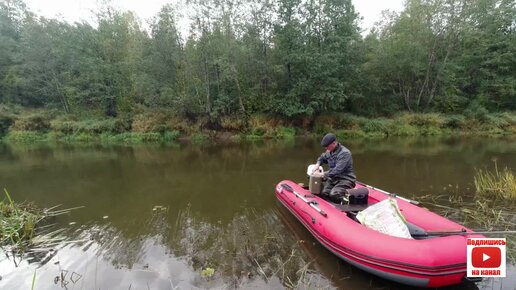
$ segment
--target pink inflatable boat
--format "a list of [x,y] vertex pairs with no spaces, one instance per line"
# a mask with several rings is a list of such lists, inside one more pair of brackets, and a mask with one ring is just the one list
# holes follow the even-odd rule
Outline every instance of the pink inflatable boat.
[[462,283],[466,278],[466,246],[467,238],[478,238],[484,236],[476,234],[468,234],[472,231],[452,221],[420,207],[401,197],[396,197],[397,203],[409,226],[410,233],[414,239],[401,238],[387,235],[366,227],[359,223],[355,217],[356,213],[371,205],[388,198],[393,195],[381,190],[359,183],[356,188],[368,188],[368,205],[339,205],[313,195],[307,190],[292,181],[284,180],[276,185],[275,192],[278,199],[311,233],[318,241],[330,251],[345,261],[359,268],[378,276],[404,284],[421,287],[437,287]]

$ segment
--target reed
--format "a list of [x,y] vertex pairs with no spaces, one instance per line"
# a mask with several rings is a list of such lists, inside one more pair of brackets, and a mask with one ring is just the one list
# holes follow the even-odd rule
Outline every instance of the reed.
[[8,191],[4,189],[4,192],[8,202],[0,201],[0,213],[2,224],[0,228],[0,237],[2,245],[8,244],[17,245],[21,243],[25,240],[30,240],[34,235],[35,226],[43,217],[42,213],[30,205],[18,205],[14,203]]
[[31,289],[32,290],[34,289],[36,278],[36,270],[35,270],[33,275]]
[[0,230],[0,247],[7,246],[14,250],[23,252],[29,246],[37,245],[40,247],[45,247],[61,239],[58,235],[62,230],[48,232],[48,226],[40,226],[40,224],[45,218],[68,213],[72,210],[80,207],[68,209],[58,209],[59,205],[46,210],[41,210],[30,204],[19,204],[15,203],[6,189],[4,189],[5,196],[5,200],[0,201],[0,219],[1,223]]
[[[477,231],[512,231],[516,229],[516,221],[513,214],[516,210],[516,203],[509,202],[505,199],[499,198],[486,198],[486,195],[477,194],[473,200],[468,199],[468,189],[463,189],[455,186],[453,187],[445,188],[447,194],[439,195],[428,195],[418,197],[418,200],[439,214],[456,221],[464,225]],[[507,240],[507,259],[513,264],[516,260],[516,235],[498,235],[494,234],[486,236],[491,237],[505,237]]]
[[516,201],[516,178],[510,169],[506,167],[501,172],[495,165],[495,172],[490,172],[486,170],[478,169],[474,178],[474,182],[476,189],[476,194],[494,198],[500,198],[508,200]]

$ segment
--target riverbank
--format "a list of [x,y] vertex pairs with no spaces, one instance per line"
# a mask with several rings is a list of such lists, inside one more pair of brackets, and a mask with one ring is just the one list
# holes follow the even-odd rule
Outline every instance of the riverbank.
[[512,135],[516,133],[516,114],[507,112],[493,114],[471,115],[446,115],[435,113],[401,113],[389,118],[370,118],[348,114],[336,114],[320,116],[315,118],[301,118],[288,120],[262,115],[256,115],[244,118],[223,118],[211,120],[207,118],[190,119],[177,117],[162,110],[142,112],[133,116],[123,116],[116,118],[101,118],[89,116],[78,117],[69,115],[65,116],[48,110],[12,110],[7,113],[4,109],[0,114],[0,135],[7,142],[33,143],[40,142],[89,143],[117,143],[130,144],[172,142],[182,139],[188,139],[195,143],[200,143],[206,140],[230,140],[235,141],[265,139],[287,139],[299,136],[320,136],[327,132],[335,132],[340,138],[384,138],[393,136],[470,135],[492,136],[501,135]]

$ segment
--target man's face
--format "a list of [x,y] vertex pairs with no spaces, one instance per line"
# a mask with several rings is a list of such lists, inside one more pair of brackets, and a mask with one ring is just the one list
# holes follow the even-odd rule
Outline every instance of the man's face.
[[332,152],[335,149],[337,142],[338,141],[334,141],[331,143],[327,146],[326,145],[326,149],[328,152]]

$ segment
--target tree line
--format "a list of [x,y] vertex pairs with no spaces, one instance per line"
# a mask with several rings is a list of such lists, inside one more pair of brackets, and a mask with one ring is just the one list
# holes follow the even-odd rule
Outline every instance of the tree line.
[[96,12],[96,24],[67,22],[41,17],[31,12],[21,0],[4,0],[0,5],[0,103],[57,109],[68,114],[94,113],[106,116],[130,115],[138,109],[167,109],[179,116],[194,119],[203,116],[215,121],[225,116],[244,117],[254,114],[268,114],[284,118],[313,117],[329,113],[349,112],[369,116],[387,116],[399,111],[459,114],[466,112],[516,110],[516,8],[513,0],[407,0],[401,13],[385,12],[383,19],[365,36],[361,35],[360,18],[350,0],[191,0],[182,4],[190,13],[188,35],[182,35],[178,25],[178,8],[166,4],[152,20],[147,30],[133,12],[120,11],[106,4]]

